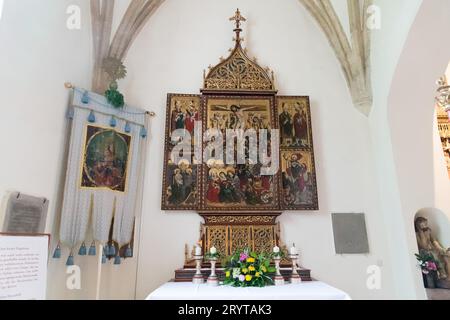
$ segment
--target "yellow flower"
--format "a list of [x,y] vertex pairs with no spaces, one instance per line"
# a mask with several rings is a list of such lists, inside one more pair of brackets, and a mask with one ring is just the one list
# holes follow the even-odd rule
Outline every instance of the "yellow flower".
[[255,276],[258,277],[260,277],[260,273],[258,272],[256,272]]
[[248,280],[248,282],[252,280],[252,276],[251,275],[247,275],[245,278],[247,282]]
[[262,266],[261,269],[263,272],[267,272],[267,270],[265,266]]
[[250,270],[248,271],[255,271],[255,267],[252,265],[250,265],[248,269]]
[[251,257],[250,257],[248,258],[247,259],[247,263],[254,263],[255,261],[255,259]]
[[243,268],[242,271],[242,273],[247,274],[248,273],[248,269],[247,268]]
[[230,271],[227,271],[226,273],[226,277],[229,278],[230,276]]

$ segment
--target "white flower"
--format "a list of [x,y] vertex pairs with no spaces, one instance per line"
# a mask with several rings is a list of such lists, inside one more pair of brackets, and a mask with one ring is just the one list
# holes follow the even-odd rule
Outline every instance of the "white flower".
[[273,249],[274,254],[275,253],[279,253],[280,252],[280,248],[277,246],[276,245]]
[[240,275],[240,268],[234,268],[233,271],[233,278],[238,278]]
[[217,253],[217,250],[214,246],[210,248],[210,254],[214,255],[215,254]]

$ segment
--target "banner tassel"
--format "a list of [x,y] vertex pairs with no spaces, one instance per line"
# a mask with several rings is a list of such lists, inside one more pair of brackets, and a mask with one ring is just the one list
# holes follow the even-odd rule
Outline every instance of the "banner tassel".
[[125,128],[124,129],[126,133],[130,133],[131,131],[131,127],[129,123],[130,122],[126,122]]
[[91,244],[90,249],[89,247],[88,255],[91,256],[95,256],[96,254],[96,247],[95,242],[94,240]]
[[130,245],[128,245],[125,251],[125,257],[127,258],[131,258],[133,255],[132,249]]
[[93,111],[91,109],[91,111],[88,117],[88,121],[91,123],[95,123],[96,121],[95,115]]
[[116,254],[116,249],[113,243],[112,243],[109,248],[109,255],[111,256],[115,256]]
[[79,249],[78,255],[83,256],[85,256],[87,251],[86,248],[86,246],[84,242],[83,242],[80,248]]
[[110,122],[110,126],[112,127],[116,127],[117,125],[117,121],[115,117],[113,116],[112,115]]
[[58,259],[61,258],[61,252],[60,243],[58,243],[58,244],[54,251],[53,257],[54,259]]
[[85,90],[81,99],[81,102],[84,104],[88,104],[89,102],[89,95],[87,89],[86,92]]
[[73,266],[74,264],[74,260],[73,253],[71,252],[66,262],[66,266]]

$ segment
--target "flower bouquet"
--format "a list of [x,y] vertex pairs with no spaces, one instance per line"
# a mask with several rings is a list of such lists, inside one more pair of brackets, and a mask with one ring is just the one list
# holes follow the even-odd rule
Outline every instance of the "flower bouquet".
[[431,254],[424,252],[419,253],[421,254],[416,254],[416,257],[418,261],[421,268],[423,274],[427,275],[432,272],[437,272],[438,268],[437,267],[437,263],[433,256]]
[[426,288],[435,288],[435,284],[437,276],[438,270],[438,263],[433,256],[433,255],[425,251],[421,251],[420,253],[415,255],[419,263],[419,265],[422,271],[424,282]]
[[236,287],[262,287],[273,284],[273,279],[267,274],[275,272],[275,268],[270,266],[271,259],[272,255],[268,254],[251,252],[247,249],[243,250],[239,250],[225,260],[223,264],[225,267],[225,276],[224,285],[230,285]]

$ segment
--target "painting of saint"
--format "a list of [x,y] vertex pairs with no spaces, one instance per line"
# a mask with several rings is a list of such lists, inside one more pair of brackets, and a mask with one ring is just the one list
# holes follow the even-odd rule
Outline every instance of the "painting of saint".
[[186,129],[191,135],[194,131],[195,122],[200,120],[199,108],[200,102],[198,98],[199,97],[182,96],[177,97],[173,97],[170,101],[170,132],[179,129]]
[[185,121],[185,129],[190,132],[191,135],[194,131],[195,122],[200,120],[199,115],[198,106],[196,106],[195,101],[191,100],[188,104],[188,106],[186,110]]
[[288,139],[292,139],[292,128],[293,126],[292,117],[288,110],[288,107],[286,103],[283,103],[282,107],[282,111],[280,115],[279,116],[279,120],[281,135],[282,139],[285,144]]
[[311,144],[310,139],[311,132],[310,131],[310,115],[308,97],[283,97],[278,99],[279,113],[278,118],[280,129],[281,147],[294,148],[309,148]]
[[298,147],[302,146],[306,146],[308,139],[308,123],[307,112],[304,103],[296,102],[295,107],[295,111],[293,119],[294,131],[294,145]]
[[124,192],[126,188],[126,182],[128,161],[131,136],[116,131],[112,129],[108,129],[91,125],[86,126],[86,138],[83,161],[81,185],[82,188],[105,188],[116,191]]
[[188,162],[182,159],[178,165],[170,164],[168,168],[167,178],[170,183],[166,188],[166,201],[168,206],[187,205],[195,204],[196,194],[197,189],[196,186],[196,166],[193,167],[187,163]]
[[317,201],[317,192],[312,158],[310,152],[297,150],[298,151],[282,151],[281,159],[282,167],[282,176],[281,180],[283,191],[283,198],[284,206],[288,207],[315,206]]
[[185,114],[182,110],[180,101],[176,100],[174,109],[172,110],[171,119],[171,128],[174,130],[181,129],[185,129]]

